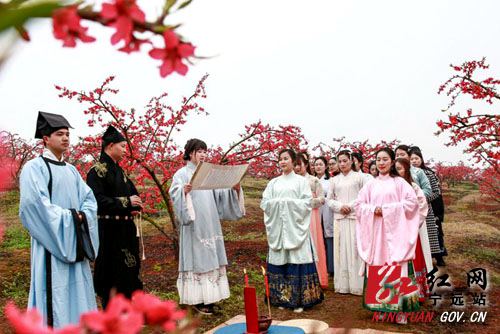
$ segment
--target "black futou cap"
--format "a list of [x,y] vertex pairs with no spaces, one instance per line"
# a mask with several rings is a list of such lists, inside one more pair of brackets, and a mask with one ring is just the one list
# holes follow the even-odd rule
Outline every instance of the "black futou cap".
[[65,118],[61,115],[43,112],[39,112],[37,120],[36,130],[35,134],[35,138],[41,139],[45,136],[49,136],[54,132],[62,128],[73,128]]
[[118,143],[124,141],[126,141],[126,139],[115,127],[111,126],[109,126],[104,133],[102,137],[103,148],[110,144],[111,143]]

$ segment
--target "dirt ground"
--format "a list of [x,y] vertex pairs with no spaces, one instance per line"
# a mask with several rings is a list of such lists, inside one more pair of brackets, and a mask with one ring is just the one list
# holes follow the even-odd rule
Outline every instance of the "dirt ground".
[[[498,251],[500,243],[500,208],[497,202],[483,198],[474,185],[460,185],[446,190],[445,197],[447,212],[444,225],[446,242],[449,254],[446,267],[441,268],[437,275],[447,274],[455,289],[466,288],[466,272],[477,267],[485,268],[490,276],[486,293],[488,306],[454,308],[450,307],[451,296],[444,296],[441,308],[434,308],[430,300],[423,309],[436,312],[433,321],[429,323],[410,323],[404,326],[393,324],[372,322],[373,313],[362,308],[361,296],[334,294],[331,280],[329,289],[325,290],[325,299],[323,303],[309,310],[305,310],[299,317],[317,319],[327,322],[331,327],[354,328],[369,328],[397,332],[430,333],[500,333],[498,314],[500,271]],[[232,296],[221,304],[221,314],[200,317],[200,331],[208,330],[238,314],[243,314],[243,268],[249,272],[251,284],[257,285],[258,294],[263,297],[263,280],[259,267],[265,264],[267,246],[261,211],[258,206],[265,182],[245,178],[247,217],[237,222],[223,222],[226,249],[229,262],[228,273]],[[29,246],[26,242],[26,235],[17,218],[17,199],[15,194],[3,195],[0,199],[0,223],[4,234],[3,243],[0,247],[0,305],[2,309],[7,300],[13,300],[20,306],[25,306],[29,287]],[[177,300],[176,282],[177,270],[176,256],[169,240],[149,225],[145,227],[146,259],[141,267],[145,289],[163,298]],[[443,311],[464,311],[467,319],[473,311],[488,311],[486,323],[443,323],[438,320]],[[297,318],[297,313],[272,307],[273,319],[285,320]],[[0,333],[11,333],[1,311],[0,317]],[[259,307],[262,313],[268,312],[262,297]],[[466,291],[466,301],[472,302],[472,295]],[[170,224],[165,224],[165,230],[171,234]]]

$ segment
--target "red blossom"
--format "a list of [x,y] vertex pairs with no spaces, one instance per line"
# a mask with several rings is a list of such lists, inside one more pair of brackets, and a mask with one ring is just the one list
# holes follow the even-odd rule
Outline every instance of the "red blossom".
[[62,40],[64,47],[76,47],[76,39],[80,39],[83,43],[94,42],[96,38],[87,35],[86,31],[89,29],[80,25],[80,17],[78,14],[76,5],[61,8],[54,11],[53,16],[53,33],[56,38]]
[[143,325],[143,319],[142,315],[133,309],[130,302],[123,295],[119,294],[114,297],[111,300],[105,311],[95,311],[86,313],[81,316],[81,324],[92,331],[104,334],[134,334],[139,332]]
[[143,291],[135,291],[132,297],[132,304],[135,310],[144,314],[145,323],[151,325],[160,325],[167,331],[172,331],[176,329],[176,321],[184,318],[187,312],[177,309],[177,304],[172,301],[162,301],[157,297],[153,295],[144,293]]
[[[455,146],[466,143],[464,153],[469,154],[473,163],[481,163],[487,167],[488,176],[478,179],[482,193],[489,194],[493,199],[498,193],[498,182],[491,182],[491,174],[500,179],[500,170],[499,166],[500,156],[498,145],[500,138],[500,114],[493,112],[489,113],[485,111],[478,113],[469,108],[464,112],[448,113],[448,120],[439,120],[437,124],[439,128],[437,135],[446,132],[449,136],[449,141],[444,145],[449,146]],[[453,106],[460,95],[467,95],[476,100],[482,100],[490,105],[500,100],[500,96],[497,92],[500,87],[500,80],[489,77],[483,80],[476,78],[476,71],[489,69],[484,57],[481,61],[468,61],[459,66],[451,65],[454,71],[458,72],[440,86],[438,93],[446,92],[451,98],[447,111]]]
[[[105,19],[109,20],[108,25],[117,29],[111,38],[111,43],[114,45],[123,40],[125,44],[125,46],[119,50],[127,52],[137,51],[142,43],[138,43],[133,34],[135,23],[144,23],[145,19],[145,14],[136,3],[136,0],[115,0],[111,3],[105,3],[102,5],[101,16]],[[129,45],[133,42],[133,46]]]
[[53,333],[52,329],[51,329],[44,325],[42,316],[40,314],[36,309],[29,309],[25,312],[21,312],[14,304],[13,302],[8,302],[5,308],[5,314],[11,325],[17,334],[30,334],[34,333],[43,334],[49,334]]
[[174,72],[174,71],[182,75],[186,74],[189,68],[183,63],[183,59],[193,55],[195,47],[190,43],[181,42],[175,32],[167,29],[163,34],[165,44],[165,48],[154,48],[148,53],[152,58],[162,60],[162,64],[160,67],[160,74],[163,78]]

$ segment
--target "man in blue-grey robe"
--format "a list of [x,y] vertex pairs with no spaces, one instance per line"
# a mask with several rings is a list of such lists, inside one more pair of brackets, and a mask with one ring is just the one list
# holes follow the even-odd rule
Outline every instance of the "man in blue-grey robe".
[[[179,275],[177,281],[177,286],[181,304],[193,305],[196,310],[203,314],[212,314],[214,303],[229,297],[230,293],[226,271],[227,261],[220,219],[236,220],[242,217],[244,209],[241,199],[243,195],[239,185],[234,189],[200,190],[191,190],[190,180],[196,169],[197,164],[205,159],[207,146],[202,140],[192,139],[187,142],[184,155],[187,165],[176,172],[173,178],[169,193],[172,199],[177,220],[179,224],[180,236],[179,259]],[[194,216],[190,214],[190,209]]]
[[69,148],[69,123],[60,115],[39,112],[35,137],[43,139],[45,148],[42,155],[30,161],[23,167],[20,178],[20,201],[19,214],[22,222],[31,235],[31,280],[28,307],[37,309],[42,313],[47,324],[56,328],[72,323],[78,323],[82,313],[97,309],[89,261],[94,259],[98,249],[97,204],[92,191],[82,179],[75,167],[63,161],[62,154]]

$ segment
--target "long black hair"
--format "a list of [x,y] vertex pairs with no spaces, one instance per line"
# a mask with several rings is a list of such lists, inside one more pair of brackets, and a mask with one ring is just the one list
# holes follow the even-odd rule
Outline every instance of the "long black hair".
[[[315,164],[317,160],[322,160],[325,165],[325,172],[324,176],[327,181],[330,177],[330,175],[328,169],[328,163],[325,157],[324,156],[320,156],[315,158],[314,162]],[[314,175],[317,176],[317,174],[318,173],[314,172]]]
[[301,162],[303,162],[306,168],[306,172],[311,175],[311,171],[308,157],[306,152],[299,152],[297,155],[295,164],[297,165]]
[[359,152],[355,152],[351,153],[351,159],[356,158],[360,163],[360,168],[361,169],[357,170],[356,163],[355,165],[353,161],[353,170],[359,172],[363,172],[363,169],[364,159],[361,153]]
[[[372,174],[371,173],[371,169],[372,165],[375,165],[376,168],[376,161],[377,160],[373,160],[371,161],[370,162],[368,168],[368,173]],[[379,172],[378,169],[376,169],[377,173],[378,176]]]
[[427,170],[431,170],[427,165],[426,167],[425,161],[422,154],[421,150],[417,147],[412,147],[409,152],[410,158],[411,160],[411,155],[415,154],[415,155],[419,156],[422,162],[420,166],[418,166],[422,169]]
[[388,147],[386,147],[379,149],[375,154],[375,160],[380,152],[384,152],[388,154],[390,156],[392,164],[389,171],[389,175],[392,177],[399,177],[399,175],[396,170],[395,167],[395,153],[392,149]]
[[279,159],[284,152],[288,153],[291,158],[293,164],[296,164],[297,160],[297,155],[295,151],[293,149],[287,148],[288,149],[283,149],[279,151],[278,156],[278,161]]
[[183,160],[188,161],[190,160],[190,154],[199,150],[207,150],[207,144],[203,141],[199,139],[194,138],[190,139],[189,139],[185,145],[184,150]]

